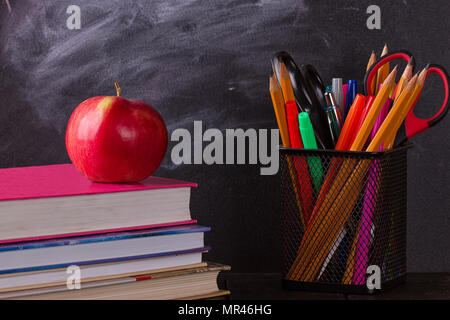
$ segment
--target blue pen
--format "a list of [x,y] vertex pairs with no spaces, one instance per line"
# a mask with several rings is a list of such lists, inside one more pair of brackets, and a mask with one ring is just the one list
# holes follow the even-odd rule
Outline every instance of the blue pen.
[[345,117],[344,117],[345,119],[347,115],[351,106],[352,106],[354,100],[357,94],[357,81],[355,80],[349,80],[348,82],[348,86],[346,98]]

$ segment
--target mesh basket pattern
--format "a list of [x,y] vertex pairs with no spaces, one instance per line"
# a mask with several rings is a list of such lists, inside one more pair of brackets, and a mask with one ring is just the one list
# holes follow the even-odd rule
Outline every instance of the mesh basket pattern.
[[355,152],[345,152],[324,150],[280,149],[282,208],[283,284],[287,288],[350,292],[374,292],[367,287],[367,275],[378,274],[382,290],[404,280],[406,273],[406,258],[407,150],[409,145],[392,151],[375,153]]

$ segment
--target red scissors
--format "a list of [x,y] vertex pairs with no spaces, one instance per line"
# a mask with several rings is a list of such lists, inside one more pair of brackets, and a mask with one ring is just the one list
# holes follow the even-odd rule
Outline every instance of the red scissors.
[[[438,112],[433,116],[427,119],[418,118],[414,113],[414,109],[420,96],[421,92],[409,112],[404,123],[404,129],[399,130],[396,140],[395,146],[397,146],[404,143],[416,135],[434,126],[442,120],[446,115],[450,108],[449,95],[449,86],[450,78],[445,68],[436,64],[431,64],[428,69],[426,77],[433,73],[437,74],[443,82],[444,88],[444,100]],[[408,62],[411,60],[412,56],[408,51],[395,51],[381,58],[376,62],[373,65],[368,71],[365,76],[364,81],[365,92],[367,96],[373,95],[370,84],[375,80],[378,69],[387,62],[398,59],[402,59]],[[414,61],[413,64],[413,69],[414,67]]]

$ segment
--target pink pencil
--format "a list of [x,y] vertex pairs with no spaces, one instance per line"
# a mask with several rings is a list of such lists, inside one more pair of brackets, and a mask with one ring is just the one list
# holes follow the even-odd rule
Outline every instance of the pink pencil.
[[[378,161],[374,161],[371,166],[368,173],[368,181],[366,187],[364,198],[364,204],[360,224],[360,228],[355,259],[356,263],[354,268],[353,281],[354,284],[360,285],[365,283],[365,276],[368,260],[368,256],[371,239],[372,219],[375,207],[375,198],[378,185],[378,169],[379,163]],[[388,113],[393,100],[388,98],[379,115],[371,133],[370,139],[373,139]],[[381,146],[379,151],[383,150],[383,146]]]
[[8,11],[11,12],[11,7],[9,1],[10,0],[5,0],[6,3],[8,8]]

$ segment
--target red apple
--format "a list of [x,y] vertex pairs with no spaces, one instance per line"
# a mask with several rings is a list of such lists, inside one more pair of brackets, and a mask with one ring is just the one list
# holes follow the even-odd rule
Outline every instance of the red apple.
[[159,166],[166,152],[168,141],[167,129],[161,115],[153,108],[141,101],[124,99],[120,95],[120,89],[116,83],[118,96],[104,96],[91,98],[83,102],[78,106],[70,117],[66,133],[66,147],[70,158],[74,165],[89,179],[98,182],[110,183],[133,182],[141,181],[151,175]]

